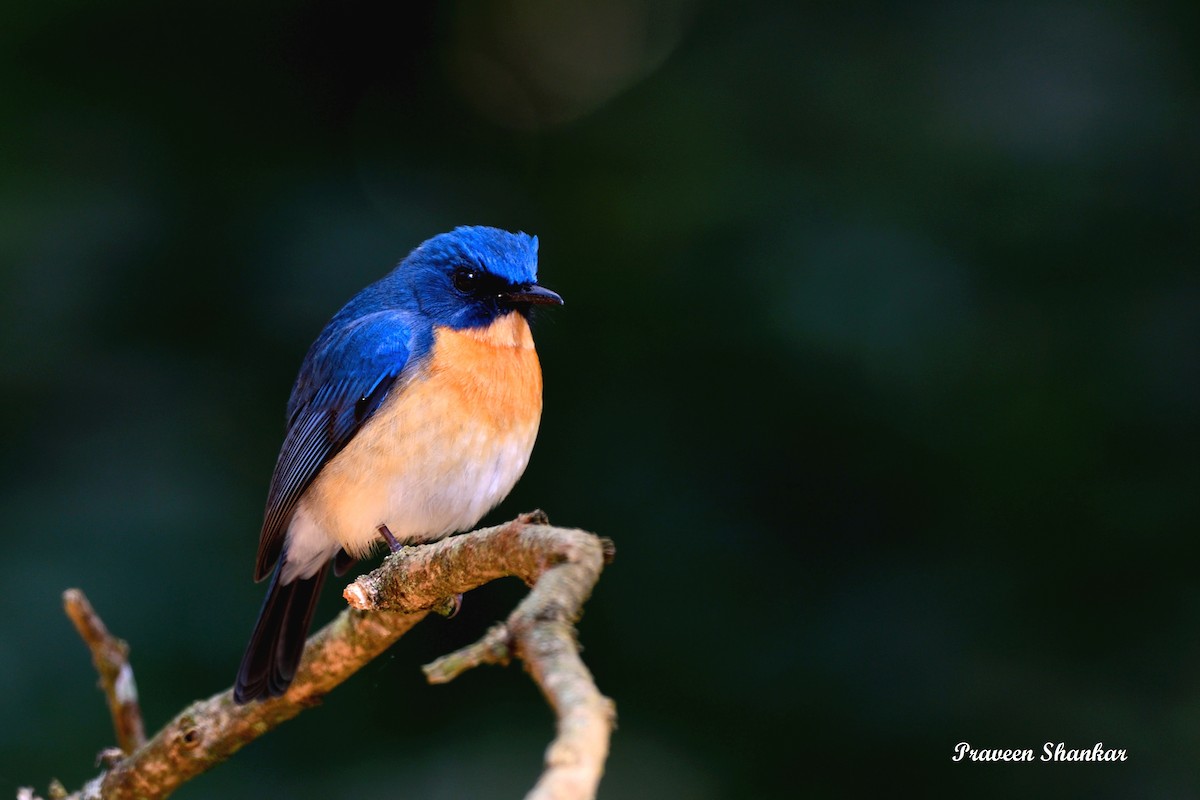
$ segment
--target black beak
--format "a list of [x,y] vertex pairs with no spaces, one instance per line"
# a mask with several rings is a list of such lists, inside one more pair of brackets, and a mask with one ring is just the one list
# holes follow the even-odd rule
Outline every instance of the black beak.
[[533,305],[563,305],[564,301],[560,295],[537,284],[531,284],[526,286],[518,287],[503,293],[503,297],[510,302],[517,303],[527,303]]

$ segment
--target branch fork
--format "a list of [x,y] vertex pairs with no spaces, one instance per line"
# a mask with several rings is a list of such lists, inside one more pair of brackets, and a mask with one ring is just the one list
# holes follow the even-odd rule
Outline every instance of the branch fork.
[[[612,542],[577,529],[551,527],[542,512],[534,511],[510,522],[416,547],[403,547],[388,556],[380,567],[349,584],[343,593],[350,607],[310,638],[294,681],[284,696],[242,706],[233,703],[231,689],[192,704],[145,742],[127,645],[111,636],[80,591],[72,589],[63,594],[67,610],[92,653],[112,715],[120,749],[103,752],[106,770],[70,796],[54,785],[52,795],[77,800],[137,800],[166,797],[185,782],[231,756],[236,750],[307,708],[385,650],[431,611],[446,609],[447,600],[504,575],[522,578],[532,589],[505,621],[492,627],[479,642],[440,658],[423,668],[430,683],[444,683],[480,664],[505,664],[518,657],[555,712],[558,731],[545,756],[545,770],[526,800],[584,800],[594,797],[603,769],[615,720],[615,705],[598,691],[579,655],[574,626],[605,564],[612,561]],[[18,791],[21,800],[38,800],[29,788]]]

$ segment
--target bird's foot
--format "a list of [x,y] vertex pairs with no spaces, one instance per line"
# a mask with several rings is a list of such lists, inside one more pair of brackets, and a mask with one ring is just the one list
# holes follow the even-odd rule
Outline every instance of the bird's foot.
[[400,550],[402,545],[392,533],[386,524],[382,524],[377,528],[392,553],[396,552]]
[[461,608],[463,600],[463,594],[459,593],[444,599],[436,606],[431,610],[449,619],[455,617],[459,612]]
[[547,514],[542,509],[536,509],[532,511],[520,513],[517,518],[517,521],[522,524],[529,525],[537,524],[544,525],[550,524]]

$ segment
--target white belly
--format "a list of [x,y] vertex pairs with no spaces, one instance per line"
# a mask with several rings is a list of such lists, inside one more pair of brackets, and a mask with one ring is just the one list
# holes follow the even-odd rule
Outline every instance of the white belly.
[[[284,582],[313,574],[340,549],[362,558],[380,539],[379,526],[386,525],[400,542],[427,542],[472,526],[509,493],[526,468],[538,430],[541,407],[541,374],[533,350],[485,350],[484,371],[469,356],[479,344],[457,333],[451,343],[441,348],[453,356],[454,369],[438,367],[440,359],[435,357],[429,376],[393,390],[382,406],[334,459],[325,465],[298,504],[287,534],[288,553],[282,576]],[[439,348],[448,337],[439,337]]]

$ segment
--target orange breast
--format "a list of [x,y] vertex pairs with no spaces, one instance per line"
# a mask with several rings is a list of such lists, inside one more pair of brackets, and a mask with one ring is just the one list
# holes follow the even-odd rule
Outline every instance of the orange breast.
[[312,561],[327,559],[330,543],[360,557],[376,542],[379,524],[386,524],[401,540],[422,541],[471,526],[508,494],[526,467],[539,427],[542,382],[540,367],[526,319],[513,312],[484,329],[461,331],[445,328],[435,329],[435,344],[425,374],[396,389],[343,450],[325,466],[303,496],[289,532],[289,545],[296,553],[302,542],[314,542]]
[[498,319],[487,328],[456,330],[444,327],[435,329],[435,342],[428,380],[457,395],[466,411],[499,434],[526,426],[540,417],[542,402],[542,375],[527,320],[519,313],[511,313]]

